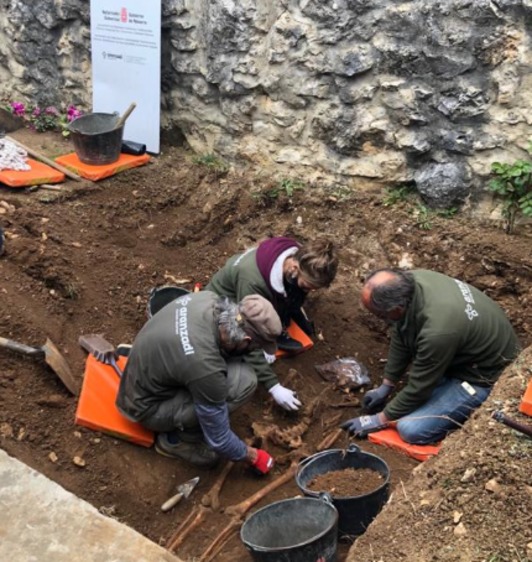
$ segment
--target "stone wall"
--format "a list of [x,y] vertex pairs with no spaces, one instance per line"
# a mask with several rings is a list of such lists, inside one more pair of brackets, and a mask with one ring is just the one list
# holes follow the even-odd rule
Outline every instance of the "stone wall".
[[[492,161],[522,159],[532,132],[532,56],[531,52],[532,0],[422,0],[403,2],[391,0],[163,0],[162,121],[165,129],[182,131],[192,148],[200,153],[215,152],[227,159],[245,159],[290,176],[354,185],[368,181],[390,183],[413,181],[426,201],[437,208],[453,205],[482,190]],[[87,0],[0,0],[0,97],[54,104],[72,102],[91,109],[89,4]]]

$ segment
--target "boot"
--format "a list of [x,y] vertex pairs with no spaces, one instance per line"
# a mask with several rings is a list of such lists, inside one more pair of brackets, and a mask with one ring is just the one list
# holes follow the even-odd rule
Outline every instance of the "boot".
[[203,468],[212,468],[219,462],[219,455],[207,446],[203,440],[195,442],[185,442],[174,438],[170,441],[167,433],[159,433],[156,439],[155,446],[155,450],[160,454],[167,457],[181,459],[195,466]]
[[281,350],[293,353],[301,352],[303,347],[300,342],[290,337],[290,336],[285,329],[277,339],[277,347]]
[[129,356],[132,346],[131,344],[119,343],[116,347],[115,351],[118,356],[122,356],[129,357]]

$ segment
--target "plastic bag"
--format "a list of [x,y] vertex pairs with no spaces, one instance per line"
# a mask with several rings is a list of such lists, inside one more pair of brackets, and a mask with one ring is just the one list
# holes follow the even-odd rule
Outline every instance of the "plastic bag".
[[371,382],[369,377],[367,368],[352,357],[341,358],[315,367],[318,373],[323,379],[334,384],[340,388],[350,390],[355,390],[364,385],[369,385]]

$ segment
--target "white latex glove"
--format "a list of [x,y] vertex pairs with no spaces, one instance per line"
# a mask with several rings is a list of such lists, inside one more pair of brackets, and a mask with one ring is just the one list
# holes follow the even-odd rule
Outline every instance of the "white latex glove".
[[297,411],[301,405],[301,403],[298,399],[296,394],[294,391],[283,386],[279,383],[270,388],[269,392],[277,404],[286,410]]
[[276,356],[275,354],[271,354],[265,353],[267,352],[263,350],[263,353],[266,360],[268,364],[273,364],[276,360]]

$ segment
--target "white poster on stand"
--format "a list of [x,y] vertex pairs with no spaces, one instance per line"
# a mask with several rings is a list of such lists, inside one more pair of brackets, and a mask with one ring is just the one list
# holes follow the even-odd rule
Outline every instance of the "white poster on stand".
[[133,101],[138,105],[126,121],[123,139],[145,144],[149,152],[158,153],[160,149],[160,78],[161,56],[161,3],[157,0],[91,0],[90,10],[93,92],[93,111],[110,113],[118,112],[121,116]]

